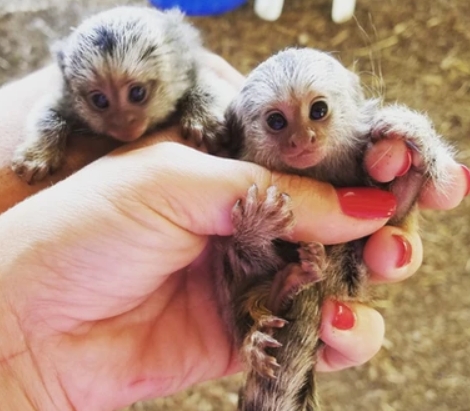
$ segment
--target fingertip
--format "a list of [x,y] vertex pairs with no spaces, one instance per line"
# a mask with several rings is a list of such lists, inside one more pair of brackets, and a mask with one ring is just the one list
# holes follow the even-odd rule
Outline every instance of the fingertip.
[[296,175],[282,174],[275,172],[271,184],[278,186],[280,190],[288,194],[292,200],[292,206],[296,222],[293,233],[289,239],[293,241],[319,242],[323,244],[336,244],[349,241],[369,235],[384,225],[393,214],[396,207],[396,200],[392,194],[375,188],[366,187],[339,189],[335,189],[332,185],[309,178]]
[[433,185],[426,187],[420,197],[419,202],[420,207],[424,208],[440,210],[449,210],[458,206],[466,196],[470,195],[470,171],[466,165],[452,162],[447,169],[449,183],[444,186],[443,189],[439,189]]
[[371,281],[375,283],[392,283],[404,280],[416,272],[421,264],[422,260],[423,251],[421,239],[416,232],[407,232],[401,228],[389,226],[385,226],[369,237],[364,247],[363,255],[364,261],[371,273]]
[[466,181],[466,188],[465,197],[469,196],[470,194],[470,170],[467,166],[462,164],[461,167],[462,170]]
[[372,219],[377,219],[390,218],[395,213],[397,204],[395,196],[390,192],[368,187],[359,187],[355,188],[339,188],[336,190],[340,206],[344,214],[357,218]]
[[[324,303],[322,314],[322,326],[320,334],[321,338],[325,345],[321,352],[317,366],[317,371],[334,371],[363,364],[372,358],[381,348],[385,332],[385,326],[383,318],[376,310],[361,304],[353,303],[339,303],[333,300],[329,300]],[[339,311],[347,317],[354,316],[354,321],[352,325],[346,329],[342,327],[337,328]],[[344,320],[339,323],[344,325]]]
[[364,163],[367,171],[372,178],[379,182],[391,182],[395,177],[403,175],[408,171],[412,163],[412,155],[411,151],[402,140],[394,139],[384,139],[379,141],[369,147],[364,159]]

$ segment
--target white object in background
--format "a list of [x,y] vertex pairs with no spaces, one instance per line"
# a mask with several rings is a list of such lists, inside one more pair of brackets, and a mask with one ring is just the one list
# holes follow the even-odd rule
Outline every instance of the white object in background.
[[256,14],[261,18],[265,20],[272,21],[276,20],[280,17],[283,8],[284,0],[255,0],[254,5],[254,9]]
[[332,11],[332,20],[336,23],[342,23],[347,21],[353,16],[355,9],[356,0],[333,0]]

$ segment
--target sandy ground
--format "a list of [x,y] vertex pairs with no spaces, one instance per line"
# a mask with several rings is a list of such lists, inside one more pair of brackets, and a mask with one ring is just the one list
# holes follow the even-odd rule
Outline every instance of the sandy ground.
[[[280,20],[274,23],[263,22],[255,16],[250,5],[219,17],[193,19],[195,25],[201,29],[209,47],[223,56],[244,73],[272,53],[287,46],[302,45],[336,52],[345,65],[354,67],[374,94],[384,95],[387,101],[399,101],[419,110],[427,111],[436,124],[439,131],[458,147],[460,161],[470,164],[470,3],[466,0],[416,0],[411,2],[394,0],[360,0],[357,5],[356,18],[342,25],[334,25],[330,19],[331,0],[289,0]],[[424,263],[418,274],[406,282],[378,288],[378,305],[386,320],[387,328],[386,339],[380,353],[366,365],[342,372],[320,376],[320,388],[325,411],[350,410],[377,411],[470,411],[470,275],[470,199],[452,212],[428,212],[424,213],[423,234],[425,253]],[[25,74],[45,64],[49,59],[47,44],[64,34],[83,17],[97,9],[125,3],[117,1],[16,0],[10,1],[0,0],[0,84]],[[202,411],[235,410],[240,375],[225,379],[206,383],[172,397],[133,406],[135,410]]]

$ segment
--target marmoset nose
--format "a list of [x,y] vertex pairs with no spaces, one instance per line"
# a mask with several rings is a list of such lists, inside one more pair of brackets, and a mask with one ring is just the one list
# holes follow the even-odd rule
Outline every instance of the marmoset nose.
[[127,124],[127,125],[131,125],[131,124],[135,123],[137,118],[136,118],[135,114],[131,113],[127,113],[129,114],[125,114],[124,119]]
[[289,143],[290,148],[295,149],[305,150],[314,145],[316,141],[316,133],[312,130],[309,129],[302,133],[296,133],[291,136]]

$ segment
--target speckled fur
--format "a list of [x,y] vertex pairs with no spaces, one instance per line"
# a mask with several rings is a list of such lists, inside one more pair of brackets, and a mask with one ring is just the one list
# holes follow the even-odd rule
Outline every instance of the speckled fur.
[[107,118],[105,114],[91,107],[87,96],[97,83],[119,79],[149,85],[149,98],[140,109],[145,125],[142,134],[175,120],[180,121],[184,133],[199,144],[205,139],[212,140],[223,120],[224,112],[234,92],[227,84],[221,85],[222,81],[211,71],[203,65],[204,51],[198,31],[184,19],[184,15],[176,9],[162,12],[153,8],[137,7],[118,7],[97,14],[85,20],[65,39],[54,45],[53,50],[63,77],[58,79],[57,89],[39,103],[29,116],[26,139],[17,149],[13,161],[13,169],[28,182],[39,181],[62,164],[67,136],[76,132],[84,132],[108,136],[107,128],[113,119]]

